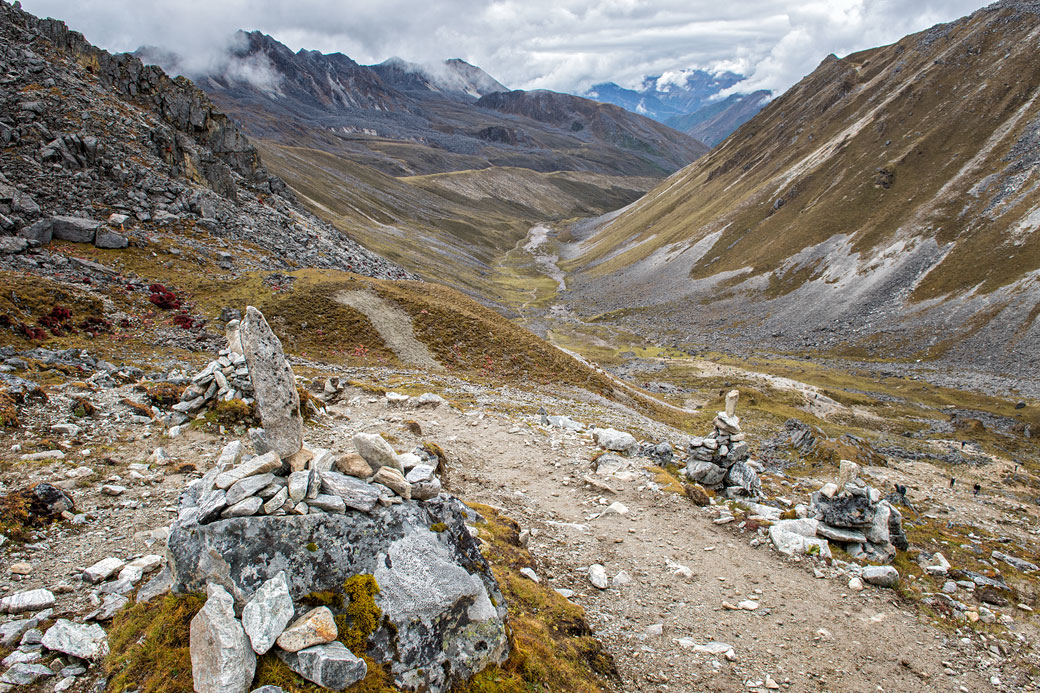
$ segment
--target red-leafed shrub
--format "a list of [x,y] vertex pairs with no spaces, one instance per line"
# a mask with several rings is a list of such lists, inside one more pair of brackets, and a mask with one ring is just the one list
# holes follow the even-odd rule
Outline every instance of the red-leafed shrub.
[[159,308],[167,310],[179,309],[181,305],[179,300],[175,294],[163,285],[159,284],[151,284],[149,288],[150,295],[148,300]]
[[184,329],[190,329],[194,326],[195,322],[187,313],[182,312],[173,317],[173,323],[178,326]]

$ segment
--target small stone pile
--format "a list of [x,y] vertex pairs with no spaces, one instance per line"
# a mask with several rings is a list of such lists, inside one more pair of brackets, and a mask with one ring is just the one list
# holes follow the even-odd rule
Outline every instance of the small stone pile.
[[181,497],[180,520],[206,524],[221,519],[262,515],[276,516],[333,513],[343,514],[349,510],[368,512],[378,505],[388,506],[408,500],[428,500],[441,493],[442,485],[437,473],[437,459],[421,449],[422,456],[413,452],[398,455],[380,435],[360,433],[353,440],[357,453],[336,455],[327,450],[305,448],[285,462],[273,451],[243,458],[244,446],[240,441],[233,441],[224,448],[216,465],[200,480],[189,485]]
[[[799,518],[778,521],[769,528],[769,536],[776,549],[788,555],[806,554],[831,557],[830,542],[837,542],[850,556],[883,563],[893,560],[897,549],[906,550],[909,544],[902,528],[902,516],[898,509],[882,498],[880,492],[859,480],[859,464],[846,460],[841,460],[837,482],[828,482],[811,495],[810,506],[800,505],[795,508]],[[898,581],[898,573],[885,565],[886,570],[864,570],[863,579],[884,586],[891,586]]]
[[749,461],[750,449],[740,428],[740,420],[735,414],[739,393],[736,389],[726,395],[726,410],[718,413],[714,421],[714,431],[707,436],[691,439],[688,447],[685,474],[692,481],[712,490],[724,489],[728,497],[757,497],[761,495],[761,484],[757,473]]
[[212,361],[192,378],[192,382],[184,391],[178,404],[173,405],[169,420],[171,426],[182,425],[208,405],[217,401],[229,401],[237,398],[248,404],[252,404],[254,391],[246,358],[243,352],[238,320],[232,320],[227,325],[228,348],[221,350],[217,359]]
[[895,555],[896,549],[907,550],[909,545],[902,528],[902,516],[900,511],[883,498],[881,492],[859,479],[859,464],[846,460],[841,460],[837,482],[828,483],[812,494],[807,516],[819,521],[816,530],[816,535],[841,544],[852,557],[860,557],[879,562],[890,562]]
[[[167,541],[167,586],[175,593],[207,592],[207,603],[191,623],[190,647],[195,690],[248,693],[256,671],[257,656],[272,651],[299,676],[327,689],[342,690],[366,676],[365,655],[385,666],[398,687],[440,692],[508,656],[505,601],[468,525],[478,517],[456,499],[442,493],[436,457],[424,451],[399,454],[378,434],[357,433],[352,440],[356,452],[338,454],[305,446],[294,377],[278,341],[259,311],[249,306],[239,331],[242,352],[237,352],[233,333],[228,348],[245,356],[263,429],[250,431],[256,455],[246,456],[240,440],[226,445],[213,469],[185,489]],[[354,652],[346,644],[361,641],[365,650]],[[335,595],[315,605],[313,594]]]

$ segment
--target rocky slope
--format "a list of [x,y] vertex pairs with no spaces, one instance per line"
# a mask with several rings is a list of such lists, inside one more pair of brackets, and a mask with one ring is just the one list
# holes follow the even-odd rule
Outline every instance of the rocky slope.
[[692,343],[727,340],[790,349],[838,349],[863,355],[937,357],[1002,373],[1023,373],[1037,364],[1040,234],[1036,234],[1040,186],[1035,146],[1040,122],[1040,73],[1032,46],[1040,29],[1037,3],[1008,0],[892,44],[841,58],[827,57],[817,70],[767,107],[709,155],[674,176],[618,216],[583,228],[581,243],[570,249],[578,297],[573,304],[586,315],[621,309],[642,329],[665,326]]
[[[5,233],[21,236],[30,242],[50,240],[45,231],[55,215],[77,218],[92,228],[114,213],[113,228],[125,237],[118,244],[155,242],[165,234],[192,235],[197,245],[208,247],[214,256],[235,256],[237,262],[287,268],[302,265],[349,268],[375,276],[407,276],[401,269],[364,249],[305,210],[283,181],[263,169],[258,153],[241,131],[188,80],[174,79],[128,55],[111,55],[94,47],[57,20],[42,20],[4,3],[0,5],[0,47],[5,59],[4,90],[0,106],[0,223]],[[25,246],[10,240],[8,252]],[[248,246],[259,253],[235,252]]]

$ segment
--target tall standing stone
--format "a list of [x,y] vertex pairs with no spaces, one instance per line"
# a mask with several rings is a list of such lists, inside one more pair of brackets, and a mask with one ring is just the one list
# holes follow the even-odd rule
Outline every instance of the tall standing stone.
[[739,390],[732,390],[726,395],[725,402],[725,412],[727,416],[731,417],[735,416],[737,403],[739,399]]
[[194,689],[198,693],[248,693],[256,668],[256,655],[241,624],[235,617],[233,597],[219,585],[211,583],[207,586],[208,598],[204,606],[192,620],[190,626],[190,652]]
[[271,329],[261,312],[250,305],[239,328],[239,334],[253,387],[256,404],[269,445],[284,460],[301,450],[303,439],[302,417],[300,411],[300,403],[292,371],[284,355],[280,341]]

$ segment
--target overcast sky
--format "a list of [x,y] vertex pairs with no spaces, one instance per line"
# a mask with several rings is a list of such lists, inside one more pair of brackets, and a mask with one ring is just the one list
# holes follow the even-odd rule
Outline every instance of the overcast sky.
[[262,30],[295,50],[301,48],[344,53],[365,65],[396,56],[420,63],[458,56],[480,67],[511,88],[545,88],[578,93],[596,82],[614,81],[625,86],[637,85],[643,77],[694,68],[729,69],[748,76],[740,91],[765,88],[781,92],[817,66],[830,53],[842,54],[899,40],[902,36],[964,15],[988,3],[979,0],[383,0],[22,0],[24,8],[38,15],[62,19],[96,44],[113,51],[133,50],[142,45],[154,45],[180,53],[195,70],[212,60],[236,29]]

